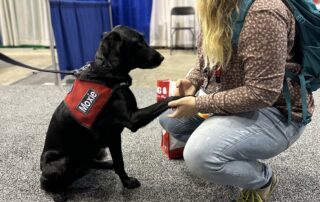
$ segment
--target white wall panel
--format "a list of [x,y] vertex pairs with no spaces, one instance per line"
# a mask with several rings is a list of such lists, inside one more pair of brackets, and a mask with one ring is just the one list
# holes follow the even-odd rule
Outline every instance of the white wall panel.
[[[153,3],[150,27],[150,46],[166,47],[170,47],[170,12],[173,7],[178,6],[195,6],[196,0],[153,0]],[[181,46],[187,47],[191,47],[192,43],[192,35],[187,31],[180,31],[176,35],[175,40],[176,38],[176,45]],[[192,18],[179,16],[177,17],[175,22],[181,24],[179,25],[187,26],[193,23]],[[196,24],[196,29],[198,28]]]
[[46,4],[46,0],[0,0],[0,28],[3,44],[3,45],[8,46],[31,45],[49,45],[49,39],[47,19]]

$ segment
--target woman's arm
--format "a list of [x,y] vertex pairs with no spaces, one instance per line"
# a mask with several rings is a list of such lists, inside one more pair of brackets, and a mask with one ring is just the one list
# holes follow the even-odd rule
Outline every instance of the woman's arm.
[[247,111],[250,111],[269,106],[272,106],[277,99],[282,91],[287,52],[287,36],[288,30],[286,21],[288,17],[286,14],[275,9],[270,10],[256,10],[249,12],[242,30],[239,43],[239,56],[243,66],[244,75],[244,85],[234,89],[207,95],[196,97],[196,107],[199,112],[206,113],[230,114]]

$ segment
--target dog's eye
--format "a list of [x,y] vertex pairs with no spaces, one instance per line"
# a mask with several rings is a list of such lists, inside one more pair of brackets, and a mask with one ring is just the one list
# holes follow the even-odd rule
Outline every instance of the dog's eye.
[[141,46],[145,45],[145,42],[144,41],[140,41],[137,43],[140,47]]
[[146,41],[144,40],[144,36],[140,35],[139,37],[139,41],[142,42]]

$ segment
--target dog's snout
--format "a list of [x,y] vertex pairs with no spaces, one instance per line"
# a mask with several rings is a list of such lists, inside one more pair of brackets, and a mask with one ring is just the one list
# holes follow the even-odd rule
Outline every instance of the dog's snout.
[[164,60],[164,56],[159,53],[157,53],[154,58],[154,60],[159,62],[160,63]]
[[156,52],[153,56],[151,60],[151,66],[159,66],[162,62],[164,60],[164,56],[162,55],[158,52]]
[[46,178],[48,177],[46,177],[42,175],[41,174],[40,180],[40,184],[41,188],[47,191],[52,191],[56,190],[55,186]]
[[163,55],[160,54],[160,58],[159,58],[161,62],[165,59]]

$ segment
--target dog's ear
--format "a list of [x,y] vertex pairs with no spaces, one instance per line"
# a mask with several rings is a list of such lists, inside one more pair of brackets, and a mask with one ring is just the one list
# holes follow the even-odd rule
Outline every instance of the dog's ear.
[[122,39],[119,33],[115,32],[108,32],[110,33],[106,34],[103,41],[107,43],[105,43],[103,44],[105,49],[104,51],[106,51],[103,53],[107,53],[114,52],[115,49],[118,52],[120,52],[120,50],[122,43]]
[[97,59],[104,62],[103,63],[107,62],[108,63],[113,67],[118,66],[120,61],[120,54],[122,43],[122,39],[119,33],[115,32],[110,32],[108,33],[103,33],[103,37],[100,43],[99,48],[96,54],[96,59]]
[[104,37],[105,37],[110,33],[108,32],[103,32],[100,37],[101,39],[102,41]]
[[99,66],[104,64],[105,58],[103,52],[105,48],[104,49],[104,45],[105,47],[104,42],[105,44],[104,40],[109,33],[110,32],[103,32],[100,36],[100,41],[97,52],[96,51],[95,57],[95,61]]
[[116,67],[119,65],[120,61],[122,41],[122,39],[119,33],[115,32],[110,32],[104,37],[101,49],[103,55],[106,60],[111,66],[112,67]]

